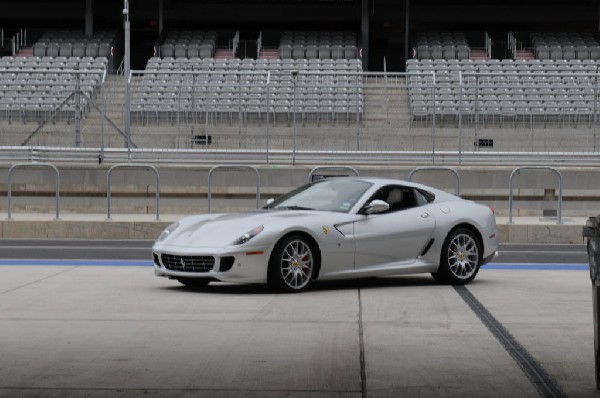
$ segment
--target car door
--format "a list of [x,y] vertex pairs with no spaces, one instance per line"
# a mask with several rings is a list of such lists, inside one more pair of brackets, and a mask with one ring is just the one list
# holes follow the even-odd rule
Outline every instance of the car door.
[[[354,224],[355,256],[355,269],[374,267],[385,265],[395,265],[412,263],[429,243],[435,226],[435,220],[427,205],[419,204],[415,197],[415,191],[412,187],[394,186],[386,186],[377,192],[372,199],[380,199],[388,202],[390,208],[386,213],[368,215],[360,214]],[[393,195],[398,192],[402,192],[402,198]]]

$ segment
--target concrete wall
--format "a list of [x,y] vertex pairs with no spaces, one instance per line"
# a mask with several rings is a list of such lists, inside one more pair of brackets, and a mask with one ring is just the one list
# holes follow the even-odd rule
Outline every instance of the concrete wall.
[[[198,166],[158,166],[160,181],[160,214],[183,214],[207,212],[208,174],[210,167]],[[107,212],[107,179],[108,165],[93,166],[57,165],[60,172],[60,212],[69,212],[97,214]],[[514,206],[513,216],[543,216],[558,211],[559,186],[557,177],[552,172],[524,170],[513,179]],[[455,167],[460,176],[460,192],[463,197],[493,206],[499,216],[508,216],[509,178],[515,167],[474,167]],[[155,209],[156,177],[150,171],[135,169],[116,169],[111,176],[111,206],[114,213],[155,214]],[[12,174],[12,212],[54,213],[55,176],[49,169],[15,169]],[[600,213],[600,174],[597,168],[570,167],[560,169],[563,179],[563,216],[584,217]],[[212,189],[212,211],[226,211],[248,209],[256,206],[256,177],[252,171],[231,171],[219,170],[213,174]],[[273,198],[308,181],[310,167],[296,167],[272,165],[260,165],[260,204],[264,204],[268,198]],[[457,183],[453,173],[446,171],[420,171],[413,176],[413,180],[455,193]],[[406,179],[413,167],[358,167],[360,175]],[[8,165],[0,165],[0,191],[6,199],[8,189]],[[0,212],[7,212],[8,200],[0,201]],[[345,174],[338,171],[332,174]]]

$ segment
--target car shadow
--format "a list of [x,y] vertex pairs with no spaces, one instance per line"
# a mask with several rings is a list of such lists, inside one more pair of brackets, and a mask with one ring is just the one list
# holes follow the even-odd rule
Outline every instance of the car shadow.
[[[347,280],[325,281],[316,281],[305,291],[306,293],[315,292],[351,290],[356,290],[360,289],[364,290],[394,288],[411,287],[419,286],[424,287],[438,287],[449,286],[437,282],[427,275],[410,275],[406,276],[375,277]],[[173,291],[190,293],[225,294],[253,295],[276,294],[286,294],[284,293],[278,293],[265,284],[241,284],[218,282],[211,282],[208,286],[194,288],[183,286],[174,281],[175,285],[165,287],[162,289]],[[470,283],[478,283],[476,279]]]

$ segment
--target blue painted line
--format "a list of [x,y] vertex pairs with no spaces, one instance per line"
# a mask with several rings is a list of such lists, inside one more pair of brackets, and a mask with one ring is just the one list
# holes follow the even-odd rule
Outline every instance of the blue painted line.
[[153,266],[153,261],[145,260],[48,260],[26,259],[0,259],[0,266],[17,266],[15,265],[24,266]]
[[555,271],[559,270],[564,271],[576,271],[589,270],[589,266],[586,264],[544,264],[528,263],[524,264],[510,263],[489,263],[482,266],[481,270],[544,270]]
[[[153,267],[153,261],[149,260],[60,260],[24,259],[0,259],[0,266],[102,266],[149,267]],[[559,270],[564,271],[585,271],[589,270],[588,264],[546,264],[526,263],[522,264],[514,263],[488,263],[483,266],[481,270],[534,270],[555,271]]]

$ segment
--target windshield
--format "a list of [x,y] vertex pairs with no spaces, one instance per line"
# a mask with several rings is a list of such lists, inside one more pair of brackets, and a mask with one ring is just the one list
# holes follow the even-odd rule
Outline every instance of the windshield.
[[327,179],[314,183],[305,185],[277,199],[265,207],[271,209],[275,208],[282,209],[291,209],[329,211],[348,213],[357,202],[372,184],[368,182],[341,178],[336,179]]

